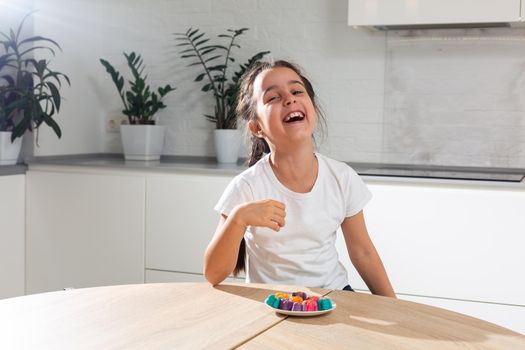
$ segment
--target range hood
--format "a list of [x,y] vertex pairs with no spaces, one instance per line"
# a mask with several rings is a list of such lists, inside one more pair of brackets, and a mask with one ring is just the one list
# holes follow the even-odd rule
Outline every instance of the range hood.
[[[436,29],[451,29],[474,28],[504,28],[525,27],[525,22],[492,22],[488,23],[486,22],[484,23],[449,23],[427,24],[420,24],[380,25],[368,26],[380,31],[395,30],[403,30]],[[353,27],[359,27],[358,25]]]
[[348,25],[355,27],[365,27],[380,30],[420,29],[481,28],[506,27],[524,27],[525,5],[525,0],[348,0]]

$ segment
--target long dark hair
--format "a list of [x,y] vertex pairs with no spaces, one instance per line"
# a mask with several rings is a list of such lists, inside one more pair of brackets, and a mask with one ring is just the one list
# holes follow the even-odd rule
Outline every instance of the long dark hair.
[[[259,74],[269,69],[281,67],[290,69],[296,73],[300,78],[312,102],[322,129],[326,124],[326,120],[317,100],[314,90],[311,83],[302,73],[300,68],[296,65],[287,61],[281,60],[271,62],[256,62],[244,73],[240,80],[240,86],[236,110],[238,118],[238,125],[246,124],[251,120],[257,120],[256,109],[256,103],[253,94],[254,90],[253,85],[255,80]],[[269,146],[265,139],[257,137],[247,131],[252,141],[250,157],[248,163],[250,167],[259,161],[265,154],[270,152]],[[239,252],[236,265],[233,271],[233,275],[237,276],[240,272],[245,271],[245,264],[246,244],[244,238],[240,242]]]

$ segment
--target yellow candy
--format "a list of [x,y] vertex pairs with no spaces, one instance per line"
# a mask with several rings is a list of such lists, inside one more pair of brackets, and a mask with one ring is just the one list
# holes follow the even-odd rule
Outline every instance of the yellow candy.
[[303,298],[299,296],[293,296],[291,300],[294,302],[302,303],[303,302]]
[[279,293],[275,293],[275,296],[276,298],[281,297],[283,299],[288,299],[288,294],[287,294],[283,292],[277,292]]

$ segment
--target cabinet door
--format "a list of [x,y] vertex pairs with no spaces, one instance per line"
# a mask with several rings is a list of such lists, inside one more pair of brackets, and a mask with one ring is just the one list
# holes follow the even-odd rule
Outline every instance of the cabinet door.
[[145,180],[143,176],[110,175],[73,173],[60,173],[40,171],[28,171],[27,176],[27,292],[32,293],[57,290],[67,287],[89,287],[107,285],[134,283],[144,283],[144,214]]
[[475,0],[414,0],[410,1],[402,0],[374,1],[366,0],[348,0],[348,25],[355,25],[371,26],[392,25],[438,24],[461,23],[480,23],[503,22],[514,22],[519,21],[520,11],[520,0],[487,0],[483,1]]
[[[525,253],[523,255],[525,222],[525,190],[470,188],[456,186],[383,183],[368,183],[374,197],[364,211],[369,232],[380,254],[396,292],[410,294],[521,305],[525,305],[525,280],[521,278],[525,264]],[[350,267],[351,280],[356,288],[366,288],[353,269],[347,255],[341,253],[345,265]],[[344,242],[340,240],[337,247],[342,251]]]
[[219,214],[212,209],[233,176],[187,174],[173,174],[162,176],[148,176],[147,181],[146,212],[146,268],[174,271],[178,272],[203,273],[203,254],[214,233],[219,220]]
[[0,299],[10,297],[20,296],[24,294],[24,285],[25,275],[24,266],[25,204],[25,175],[12,175],[8,176],[0,176],[0,223],[1,227],[0,232]]

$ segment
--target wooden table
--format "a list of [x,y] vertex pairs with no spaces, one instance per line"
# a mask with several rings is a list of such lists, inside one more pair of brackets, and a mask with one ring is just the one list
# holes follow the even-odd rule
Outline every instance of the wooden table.
[[[358,293],[286,286],[246,284],[226,284],[215,287],[205,283],[159,283],[78,289],[0,300],[0,349],[194,349],[207,348],[226,349],[239,347],[243,349],[462,349],[525,349],[525,336],[490,323],[460,314],[416,303]],[[302,290],[309,294],[327,295],[337,303],[337,309],[325,315],[301,318],[282,316],[267,308],[262,301],[272,292]]]

